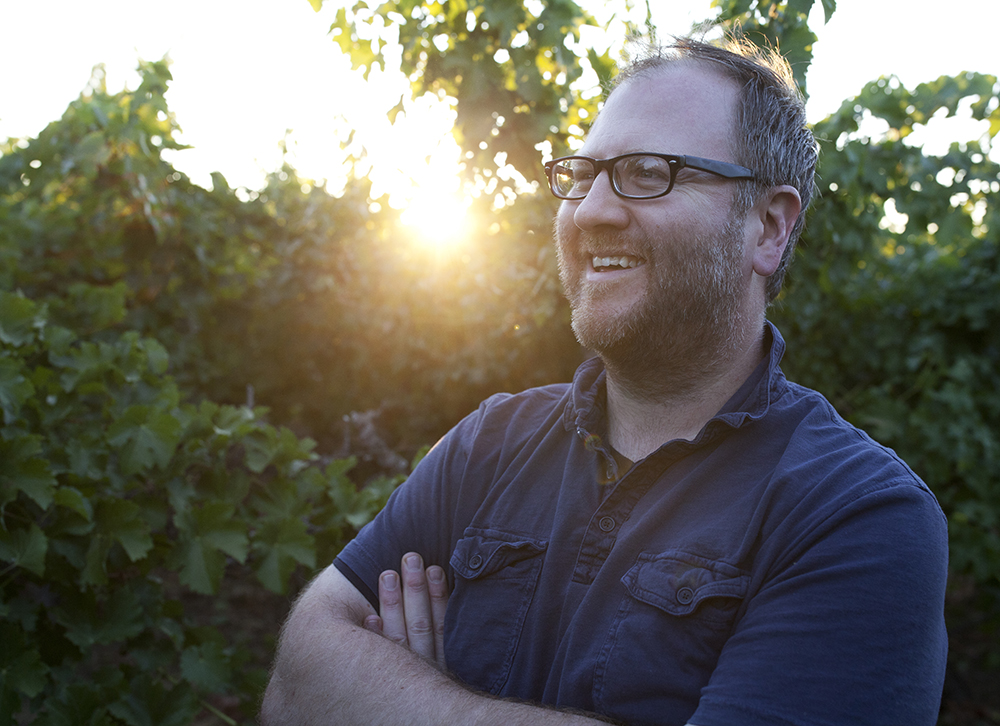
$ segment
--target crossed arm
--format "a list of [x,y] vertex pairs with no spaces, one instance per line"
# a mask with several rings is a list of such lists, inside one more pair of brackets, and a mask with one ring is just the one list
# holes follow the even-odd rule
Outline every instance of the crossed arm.
[[403,558],[401,573],[384,572],[379,583],[381,614],[377,614],[362,594],[333,565],[324,570],[297,601],[284,627],[261,713],[262,726],[340,724],[465,724],[509,726],[581,726],[605,722],[583,716],[495,698],[466,689],[443,673],[443,616],[447,601],[447,588],[441,568],[431,567],[425,571],[420,556],[410,553]]

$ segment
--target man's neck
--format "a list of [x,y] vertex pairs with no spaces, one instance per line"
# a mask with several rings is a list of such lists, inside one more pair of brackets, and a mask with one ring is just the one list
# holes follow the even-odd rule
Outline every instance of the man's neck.
[[762,325],[744,343],[727,352],[719,352],[720,365],[706,370],[696,379],[688,379],[683,384],[673,381],[669,368],[662,371],[657,381],[644,380],[638,383],[625,371],[613,365],[607,365],[607,395],[608,431],[612,447],[632,461],[641,460],[667,442],[676,439],[693,440],[705,425],[740,388],[760,362],[764,354],[764,334]]

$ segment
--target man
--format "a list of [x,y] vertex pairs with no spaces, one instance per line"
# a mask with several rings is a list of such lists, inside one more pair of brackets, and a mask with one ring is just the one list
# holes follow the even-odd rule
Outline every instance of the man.
[[947,563],[945,519],[927,487],[894,454],[842,420],[821,395],[788,382],[777,366],[785,345],[764,314],[777,292],[812,191],[816,147],[786,66],[746,48],[722,49],[683,39],[667,50],[651,52],[624,70],[579,154],[547,164],[553,193],[564,199],[555,223],[559,264],[577,338],[600,355],[580,367],[573,383],[491,398],[436,445],[379,516],[302,595],[286,625],[263,711],[265,724],[585,724],[605,718],[630,724],[933,724],[939,704],[946,652],[942,605]]

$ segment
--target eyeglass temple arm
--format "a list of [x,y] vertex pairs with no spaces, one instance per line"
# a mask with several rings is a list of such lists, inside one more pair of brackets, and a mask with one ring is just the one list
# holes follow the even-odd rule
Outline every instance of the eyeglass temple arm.
[[708,172],[722,177],[736,179],[751,179],[755,178],[753,171],[745,167],[726,162],[722,162],[706,158],[691,156],[684,156],[684,166],[699,170]]

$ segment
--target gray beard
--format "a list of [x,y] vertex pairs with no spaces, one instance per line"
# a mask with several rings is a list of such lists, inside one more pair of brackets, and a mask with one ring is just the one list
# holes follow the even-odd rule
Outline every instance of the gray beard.
[[593,249],[630,249],[639,251],[648,261],[656,260],[657,277],[646,298],[632,308],[615,316],[598,313],[588,303],[580,286],[570,279],[565,266],[560,259],[560,275],[572,312],[572,326],[579,343],[597,353],[620,381],[638,394],[652,397],[668,393],[672,396],[683,395],[731,360],[748,330],[745,311],[746,291],[741,283],[742,250],[739,241],[744,219],[733,219],[716,234],[695,239],[681,249],[675,245],[663,246],[648,238],[622,245],[619,234],[581,234],[580,244]]

